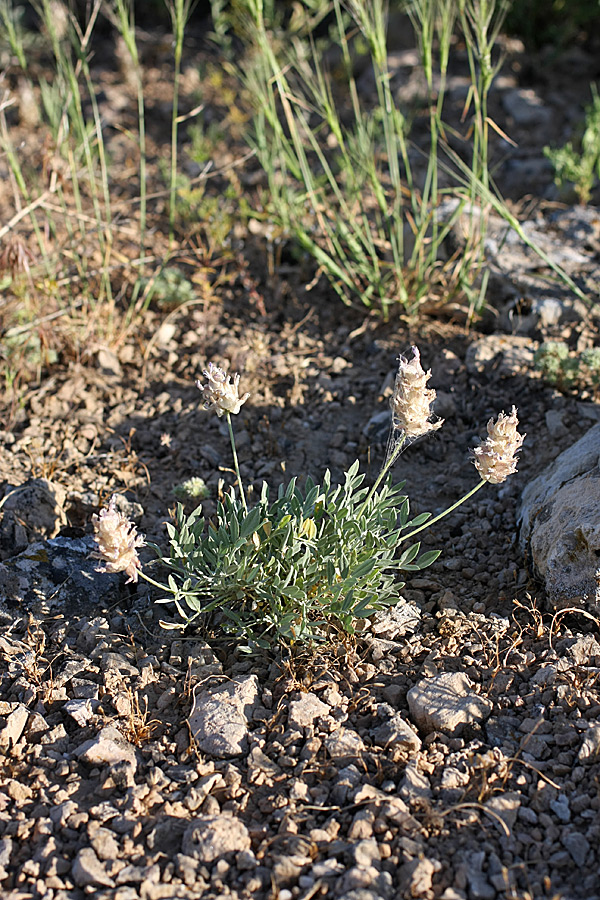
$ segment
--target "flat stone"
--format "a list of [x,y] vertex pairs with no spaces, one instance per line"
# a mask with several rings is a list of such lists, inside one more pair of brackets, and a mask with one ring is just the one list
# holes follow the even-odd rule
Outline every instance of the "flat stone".
[[95,886],[114,887],[114,881],[108,874],[104,865],[100,862],[93,849],[87,847],[80,850],[73,863],[71,870],[71,874],[74,881],[80,888],[84,888],[88,886]]
[[561,454],[534,480],[523,491],[519,514],[521,543],[524,550],[528,549],[534,570],[545,584],[548,601],[552,608],[562,608],[569,605],[581,606],[594,612],[600,602],[600,565],[598,555],[600,551],[600,423],[588,430],[584,436]]
[[464,673],[444,673],[433,677],[422,680],[409,691],[407,697],[411,715],[418,727],[426,733],[438,731],[458,737],[466,725],[479,724],[489,716],[492,710],[492,702],[474,692],[470,681]]
[[109,574],[98,571],[98,561],[90,556],[96,545],[91,535],[80,539],[59,536],[49,540],[30,544],[23,552],[0,563],[0,592],[8,601],[43,614],[49,614],[58,608],[66,615],[81,615],[82,603],[91,608],[102,607],[106,600],[113,602],[119,591],[122,580],[120,574]]
[[84,727],[93,717],[94,713],[91,700],[87,699],[74,699],[65,703],[62,708],[64,712],[71,716],[80,727]]
[[570,855],[577,866],[582,869],[584,867],[586,859],[590,849],[590,843],[584,835],[576,831],[565,830],[562,835],[561,842]]
[[191,821],[183,834],[182,849],[183,854],[198,860],[202,863],[210,864],[229,853],[251,849],[251,842],[250,835],[246,827],[239,819],[223,814],[217,815],[203,815]]
[[7,747],[14,746],[20,738],[26,726],[29,715],[29,710],[21,704],[16,704],[6,716],[3,724],[0,718],[0,747]]
[[417,897],[428,896],[432,888],[432,880],[435,873],[440,870],[441,866],[440,861],[424,857],[423,858],[411,860],[400,867],[399,872],[399,890],[400,896]]
[[[506,792],[494,795],[484,803],[485,808],[491,811],[493,815],[499,817],[509,830],[513,828],[516,822],[521,803],[521,795],[516,792]],[[506,833],[500,822],[496,822],[498,828],[502,833]]]
[[124,762],[129,763],[135,772],[137,761],[135,749],[114,726],[109,725],[102,729],[96,737],[84,742],[74,751],[74,755],[92,766],[105,765],[113,765]]
[[327,704],[322,702],[313,692],[307,692],[298,700],[290,702],[288,712],[288,724],[290,728],[300,728],[311,727],[317,718],[325,716],[329,714],[331,709]]
[[243,755],[248,749],[248,721],[259,700],[258,678],[254,675],[248,675],[199,693],[195,697],[188,722],[193,738],[201,751],[217,758],[224,759]]
[[594,725],[585,732],[582,743],[577,757],[578,761],[584,761],[592,759],[600,754],[600,725]]
[[324,745],[331,758],[360,757],[366,749],[361,737],[355,732],[349,729],[341,728],[324,739]]
[[392,747],[396,748],[400,747],[409,751],[418,752],[421,747],[421,741],[419,737],[412,727],[405,721],[400,713],[395,713],[386,721],[374,729],[372,733],[373,740],[379,746],[387,748]]

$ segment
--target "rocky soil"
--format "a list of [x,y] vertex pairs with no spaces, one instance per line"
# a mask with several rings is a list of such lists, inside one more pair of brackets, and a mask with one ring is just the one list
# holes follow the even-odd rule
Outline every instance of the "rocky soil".
[[[255,272],[261,302],[251,302],[243,278],[221,288],[213,298],[170,317],[152,310],[134,340],[59,363],[30,387],[20,408],[3,409],[0,644],[0,885],[9,900],[142,900],[216,898],[271,900],[434,898],[442,900],[598,900],[600,896],[600,636],[594,611],[553,610],[519,547],[518,505],[525,486],[600,419],[600,408],[590,389],[563,394],[543,383],[533,367],[533,351],[545,337],[566,339],[574,350],[598,344],[598,315],[553,285],[517,240],[488,248],[493,276],[489,311],[476,328],[438,318],[413,326],[346,309],[328,294],[304,291],[298,272],[275,283]],[[221,488],[232,480],[227,434],[219,420],[201,409],[194,382],[210,359],[240,373],[251,397],[236,420],[242,474],[256,488],[300,473],[320,478],[327,466],[338,479],[356,457],[372,478],[385,453],[395,360],[416,342],[438,392],[437,413],[447,421],[439,432],[405,450],[396,467],[416,511],[441,511],[477,482],[467,454],[491,417],[516,405],[526,437],[518,473],[501,486],[486,486],[473,500],[426,533],[425,545],[444,549],[435,565],[410,579],[390,614],[376,616],[356,641],[247,656],[208,627],[184,634],[160,628],[169,608],[157,606],[143,581],[136,588],[96,571],[90,552],[90,517],[116,491],[148,540],[164,543],[176,485],[195,475],[203,478],[211,491],[204,510],[210,515]],[[528,219],[585,290],[599,260],[597,212],[559,206]],[[536,146],[529,132],[526,153],[537,161],[557,122],[552,115],[539,117]],[[557,111],[555,85],[541,85],[533,106]],[[514,71],[497,101],[506,111],[520,87]],[[514,110],[502,127],[528,130]]]

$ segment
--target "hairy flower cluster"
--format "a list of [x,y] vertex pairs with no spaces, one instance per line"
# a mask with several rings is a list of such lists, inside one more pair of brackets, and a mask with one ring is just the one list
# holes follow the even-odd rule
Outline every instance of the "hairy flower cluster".
[[517,459],[515,455],[522,446],[525,435],[520,435],[517,431],[518,422],[517,409],[513,406],[511,414],[500,413],[496,422],[491,418],[487,426],[488,438],[473,450],[473,462],[482,479],[493,484],[503,483],[509,475],[517,471]]
[[406,438],[418,437],[441,427],[443,420],[431,421],[431,407],[436,397],[435,389],[429,389],[425,386],[431,375],[431,370],[425,372],[421,367],[419,349],[412,346],[413,357],[410,361],[403,357],[399,357],[399,366],[395,381],[394,389],[390,404],[392,411],[394,429],[403,432]]
[[208,382],[204,386],[199,379],[195,384],[203,394],[204,402],[204,409],[214,410],[220,418],[224,413],[237,414],[250,395],[246,393],[240,399],[239,390],[240,374],[234,374],[232,382],[232,376],[228,375],[220,368],[211,362],[203,373]]
[[116,509],[117,495],[113,495],[108,506],[97,515],[93,515],[94,535],[98,550],[91,555],[95,558],[100,559],[105,563],[105,571],[110,573],[125,572],[128,576],[127,582],[138,582],[138,570],[142,567],[138,556],[137,549],[145,544],[144,537],[137,534],[135,525]]

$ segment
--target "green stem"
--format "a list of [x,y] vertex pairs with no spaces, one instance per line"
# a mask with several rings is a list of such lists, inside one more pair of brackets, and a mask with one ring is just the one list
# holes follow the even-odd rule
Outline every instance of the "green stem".
[[360,509],[357,515],[361,516],[364,512],[379,486],[391,467],[395,462],[401,451],[407,436],[404,434],[396,442],[392,451],[386,460],[375,482],[371,488]]
[[167,589],[165,585],[158,582],[145,573],[143,569],[140,569],[138,574],[146,581],[158,588],[163,592]]
[[231,444],[235,471],[237,479],[243,506],[245,511],[248,511],[242,480],[240,472],[233,429],[231,421],[231,415],[228,411],[226,415]]
[[447,509],[432,519],[429,520],[425,523],[408,534],[401,537],[398,543],[401,543],[413,537],[423,530],[429,527],[452,512],[477,492],[483,485],[487,483],[485,479],[482,479],[478,484],[460,499]]

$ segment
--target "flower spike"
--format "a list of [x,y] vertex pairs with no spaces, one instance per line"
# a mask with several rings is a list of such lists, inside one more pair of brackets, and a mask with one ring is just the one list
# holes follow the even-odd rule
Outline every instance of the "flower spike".
[[214,410],[219,418],[225,413],[238,414],[242,406],[251,394],[246,392],[240,399],[239,390],[240,374],[234,374],[232,383],[232,376],[228,375],[220,368],[211,362],[203,373],[208,382],[204,386],[199,379],[196,383],[204,398],[204,410]]
[[97,551],[91,554],[95,558],[102,560],[105,564],[105,572],[112,573],[125,572],[128,576],[127,582],[138,582],[138,570],[142,567],[138,556],[137,549],[145,544],[145,538],[137,533],[135,525],[116,509],[117,495],[113,495],[108,506],[97,515],[92,516],[95,534],[94,538],[98,547]]
[[395,381],[394,389],[390,404],[392,411],[394,430],[401,431],[406,438],[414,438],[438,429],[443,424],[443,420],[431,421],[431,407],[436,397],[435,389],[429,389],[425,386],[431,375],[431,369],[426,372],[422,369],[420,361],[420,354],[417,346],[412,346],[413,357],[411,361],[401,356],[399,360],[399,366]]
[[517,409],[513,406],[510,416],[500,412],[496,422],[491,418],[487,426],[488,438],[473,450],[472,460],[482,479],[493,484],[503,483],[509,475],[517,471],[517,459],[516,454],[522,446],[525,435],[521,435],[517,431],[518,422]]

